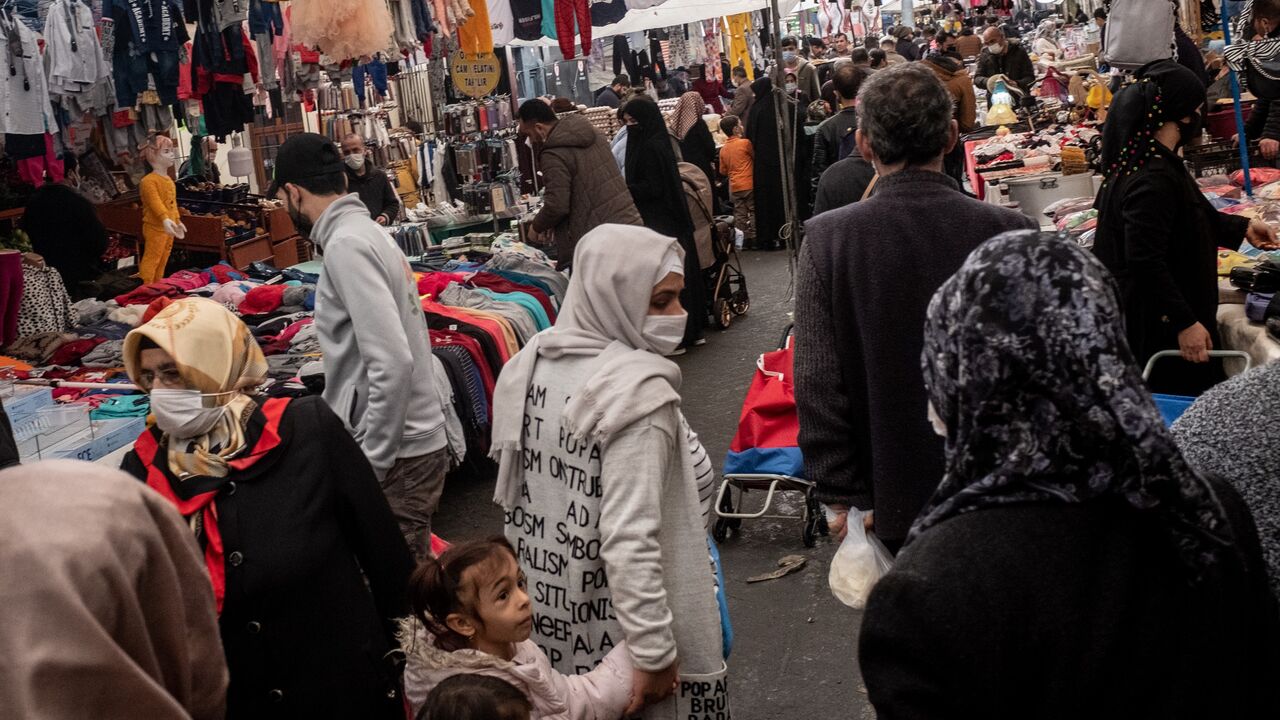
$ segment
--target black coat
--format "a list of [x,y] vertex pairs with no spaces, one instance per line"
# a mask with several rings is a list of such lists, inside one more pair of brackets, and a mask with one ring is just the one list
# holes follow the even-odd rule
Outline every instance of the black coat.
[[881,720],[951,718],[1017,719],[1134,718],[1276,718],[1280,642],[1275,601],[1267,586],[1254,523],[1238,495],[1223,482],[1213,482],[1242,555],[1217,568],[1199,589],[1191,589],[1166,531],[1156,519],[1114,499],[1087,504],[1024,504],[982,509],[949,519],[922,534],[899,554],[892,570],[876,584],[864,613],[859,642],[860,665],[869,697]]
[[[772,81],[765,76],[751,85],[756,99],[750,109],[747,136],[753,146],[753,195],[757,241],[762,246],[768,248],[780,242],[779,233],[786,221],[782,176],[782,163],[779,153],[778,130]],[[800,123],[794,121],[792,126],[798,134],[804,130]],[[797,112],[788,105],[784,112],[793,112],[793,118],[797,118]]]
[[[814,139],[809,184],[813,191],[815,199],[820,180],[826,169],[842,159],[840,152],[841,145],[848,135],[855,132],[857,128],[857,116],[855,108],[847,107],[828,118],[819,125]],[[814,213],[820,212],[814,207]]]
[[926,420],[926,397],[920,364],[927,307],[935,291],[959,268],[972,250],[991,237],[1005,231],[1037,228],[1035,221],[1015,211],[993,206],[965,196],[954,181],[939,172],[904,170],[879,179],[871,198],[818,216],[808,222],[797,265],[794,380],[800,428],[799,439],[808,479],[817,483],[818,500],[875,510],[877,530],[886,540],[901,542],[915,517],[936,488],[943,473],[943,445]]
[[699,167],[707,176],[709,186],[715,188],[717,158],[715,143],[705,121],[699,119],[679,142],[683,160]]
[[820,178],[815,193],[813,214],[816,215],[857,202],[862,198],[876,174],[874,166],[855,153],[829,166]]
[[999,55],[993,55],[984,48],[979,56],[974,73],[974,85],[980,88],[986,89],[988,79],[993,76],[1003,74],[1019,86],[1024,94],[1029,93],[1036,78],[1035,69],[1026,50],[1019,44],[1010,42],[1005,52]]
[[[228,718],[404,718],[398,674],[384,655],[395,647],[393,619],[407,614],[405,590],[414,563],[369,463],[340,420],[318,396],[291,400],[280,424],[281,444],[244,471],[237,472],[215,500],[226,560],[226,593],[219,626],[229,669]],[[147,471],[132,451],[121,467],[142,479]],[[251,437],[261,430],[264,418],[260,410],[250,422]],[[157,453],[157,467],[168,472],[164,446]]]
[[364,175],[358,175],[349,168],[345,168],[348,182],[348,192],[357,193],[362,201],[369,210],[371,219],[375,219],[380,215],[385,215],[391,223],[399,216],[400,200],[384,170],[374,165],[371,160],[365,159]]
[[[1217,322],[1218,288],[1216,255],[1218,246],[1235,247],[1244,239],[1249,219],[1220,213],[1207,202],[1178,156],[1160,147],[1147,163],[1130,175],[1120,176],[1101,191],[1096,206],[1100,210],[1093,252],[1119,281],[1129,344],[1140,366],[1158,350],[1178,349],[1177,333],[1200,321],[1209,332],[1217,349]],[[1208,366],[1190,367],[1178,361],[1167,361],[1159,388],[1165,391],[1196,395],[1215,380],[1202,371]]]
[[627,143],[638,143],[638,151],[629,155],[625,170],[625,179],[644,226],[664,235],[680,239],[683,245],[692,243],[693,226],[686,203],[676,157],[672,147],[672,137],[664,131],[646,137],[635,135],[629,129]]

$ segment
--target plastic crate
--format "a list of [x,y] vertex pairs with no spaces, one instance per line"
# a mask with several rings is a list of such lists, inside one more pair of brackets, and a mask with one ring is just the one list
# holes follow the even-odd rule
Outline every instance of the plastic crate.
[[[1229,141],[1203,144],[1184,149],[1184,160],[1193,177],[1200,178],[1215,175],[1229,175],[1237,170],[1242,169],[1239,148]],[[1251,168],[1265,163],[1256,143],[1251,143],[1249,147],[1249,160]]]

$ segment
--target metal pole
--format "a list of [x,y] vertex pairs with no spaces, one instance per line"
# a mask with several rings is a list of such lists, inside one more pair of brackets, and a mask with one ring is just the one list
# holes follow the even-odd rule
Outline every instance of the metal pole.
[[[785,219],[781,240],[787,245],[789,267],[793,277],[796,251],[797,218],[796,199],[794,189],[794,152],[795,146],[793,120],[795,114],[790,107],[791,103],[783,88],[776,84],[773,89],[775,120],[777,127],[780,163],[782,170],[782,184]],[[783,77],[780,23],[777,0],[770,0],[773,25],[774,51],[778,79]]]
[[[1244,188],[1246,195],[1252,198],[1253,194],[1249,161],[1248,140],[1245,131],[1241,106],[1241,96],[1238,78],[1234,70],[1229,69],[1229,76],[1238,141],[1238,147],[1242,165],[1244,181]],[[1230,27],[1230,4],[1223,1],[1221,11],[1221,22],[1224,35],[1224,41],[1228,46],[1231,42]]]

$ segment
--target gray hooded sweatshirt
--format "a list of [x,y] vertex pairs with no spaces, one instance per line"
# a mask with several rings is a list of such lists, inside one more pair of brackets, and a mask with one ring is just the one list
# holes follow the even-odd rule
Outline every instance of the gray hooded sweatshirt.
[[316,221],[311,236],[323,255],[324,270],[317,286],[315,321],[327,379],[323,398],[344,422],[382,479],[398,458],[419,457],[445,448],[444,414],[435,390],[428,329],[419,302],[416,283],[405,256],[382,229],[370,219],[367,209],[356,194],[349,194],[332,203]]

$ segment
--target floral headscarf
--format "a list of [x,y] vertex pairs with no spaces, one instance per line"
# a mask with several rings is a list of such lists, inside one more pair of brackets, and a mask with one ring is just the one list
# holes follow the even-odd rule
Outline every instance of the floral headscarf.
[[946,470],[940,486],[917,518],[907,542],[948,518],[982,508],[1025,502],[1078,503],[1120,497],[1135,509],[1161,517],[1193,581],[1231,544],[1224,512],[1207,485],[1186,463],[1146,388],[1127,345],[1116,284],[1098,260],[1065,237],[1031,231],[1003,233],[981,245],[931,299],[921,366],[932,404],[947,429]]

